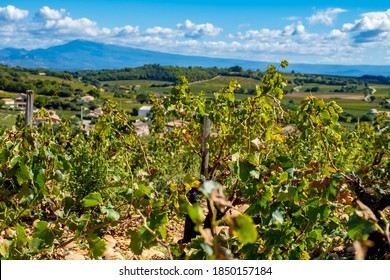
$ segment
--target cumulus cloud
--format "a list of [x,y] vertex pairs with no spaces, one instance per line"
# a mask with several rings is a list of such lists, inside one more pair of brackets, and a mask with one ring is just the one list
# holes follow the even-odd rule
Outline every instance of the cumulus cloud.
[[158,26],[155,27],[146,29],[144,33],[145,35],[150,36],[156,36],[166,38],[176,38],[181,36],[182,35],[178,32],[170,28],[166,28]]
[[342,38],[347,38],[348,36],[348,34],[347,33],[342,31],[338,29],[333,29],[327,36],[327,38],[333,39]]
[[44,20],[42,21],[49,20],[59,20],[67,16],[68,16],[68,14],[65,9],[62,9],[58,10],[52,9],[47,6],[43,6],[35,15],[35,19],[38,20]]
[[332,25],[334,21],[339,13],[347,12],[348,11],[340,8],[330,8],[328,9],[319,11],[315,13],[315,14],[308,18],[308,22],[313,25],[313,24],[317,24]]
[[123,27],[116,27],[112,29],[111,28],[111,32],[112,36],[117,37],[125,37],[138,35],[140,31],[139,28],[139,26],[135,26],[127,25]]
[[212,24],[208,23],[202,24],[196,24],[191,21],[187,19],[184,23],[185,24],[178,24],[177,27],[179,30],[183,30],[185,33],[185,37],[190,38],[199,38],[205,36],[215,36],[219,35],[220,32],[222,32],[222,28],[216,27]]
[[31,23],[30,27],[30,31],[36,34],[42,34],[46,35],[50,34],[54,38],[61,36],[65,36],[64,39],[68,39],[75,35],[76,38],[83,37],[90,37],[103,36],[111,33],[111,30],[107,28],[100,28],[96,22],[91,20],[87,18],[83,18],[73,19],[70,15],[65,9],[61,9],[57,10],[49,8],[48,6],[43,6],[39,11],[35,13],[34,23]]
[[390,8],[386,11],[382,12],[374,12],[366,13],[362,14],[360,19],[354,21],[354,23],[347,23],[343,25],[343,31],[352,33],[354,38],[355,43],[361,43],[384,42],[386,43],[390,38]]
[[19,9],[14,6],[10,5],[9,5],[5,7],[0,7],[0,21],[9,21],[9,22],[22,20],[23,19],[27,17],[29,13],[27,10],[23,10]]

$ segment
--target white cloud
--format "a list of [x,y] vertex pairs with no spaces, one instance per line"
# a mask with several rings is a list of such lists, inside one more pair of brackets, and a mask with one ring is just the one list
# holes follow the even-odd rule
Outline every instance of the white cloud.
[[332,25],[338,14],[341,13],[348,11],[340,8],[330,8],[328,9],[319,11],[310,17],[308,19],[309,24],[317,24]]
[[196,24],[187,19],[184,24],[178,24],[177,27],[179,30],[183,30],[185,33],[185,37],[190,38],[197,38],[205,36],[215,36],[219,35],[220,32],[222,32],[222,28],[216,27],[212,24],[208,23],[202,24]]
[[347,38],[348,36],[348,34],[338,29],[333,29],[327,36],[327,38],[332,39],[343,38]]
[[123,27],[116,27],[112,29],[112,34],[118,36],[124,36],[135,35],[139,33],[139,26],[133,26],[127,25]]
[[343,25],[343,32],[349,32],[353,34],[355,43],[377,43],[381,42],[386,44],[390,43],[388,41],[390,38],[390,8],[386,12],[377,12],[365,13],[361,15],[361,19],[355,20],[354,23],[347,23]]
[[43,6],[35,15],[35,18],[38,20],[44,20],[42,21],[49,20],[58,20],[62,19],[67,16],[68,16],[68,14],[65,9],[56,10],[52,9],[47,6]]
[[352,24],[353,23],[348,23],[343,25],[343,29],[346,31],[356,31],[361,32],[377,30],[386,31],[390,31],[390,9],[386,10],[388,11],[382,12],[376,12],[366,13],[361,15],[361,19],[357,20]]
[[147,30],[143,33],[146,35],[149,36],[155,36],[167,38],[174,38],[181,37],[183,33],[179,32],[178,32],[170,28],[166,28],[158,26],[155,27],[146,29]]
[[19,9],[14,6],[10,5],[9,5],[5,7],[0,7],[0,21],[10,21],[10,22],[14,21],[18,21],[23,19],[27,17],[29,13],[27,10],[23,10]]

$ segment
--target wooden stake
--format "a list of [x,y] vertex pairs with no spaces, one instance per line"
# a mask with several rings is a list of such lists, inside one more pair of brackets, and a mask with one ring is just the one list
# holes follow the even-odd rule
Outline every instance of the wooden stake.
[[205,114],[204,119],[204,124],[202,140],[202,145],[201,149],[202,159],[201,171],[201,175],[205,177],[203,178],[206,180],[210,179],[207,177],[209,176],[208,172],[209,166],[209,151],[207,145],[208,140],[210,136],[210,132],[211,124],[208,114]]
[[[204,124],[202,140],[201,155],[202,155],[201,174],[203,180],[209,180],[208,175],[209,176],[208,172],[209,160],[209,151],[207,145],[208,140],[210,136],[210,132],[211,124],[208,113],[204,115]],[[190,242],[192,238],[194,238],[199,234],[195,230],[195,225],[187,214],[185,220],[185,225],[183,238],[181,241],[182,243],[186,243]],[[197,197],[200,193],[198,189],[193,188],[187,193],[187,197],[192,205],[197,202]]]
[[27,99],[25,113],[25,127],[29,126],[32,127],[33,111],[34,96],[34,92],[32,90],[28,90],[26,91]]

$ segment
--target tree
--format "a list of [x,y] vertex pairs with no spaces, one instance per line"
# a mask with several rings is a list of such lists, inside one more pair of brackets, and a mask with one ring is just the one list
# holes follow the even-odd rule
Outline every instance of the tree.
[[147,103],[151,100],[150,99],[149,95],[144,93],[141,93],[137,95],[136,98],[137,101],[142,104]]
[[95,88],[90,90],[87,92],[87,94],[92,96],[96,98],[100,98],[101,96],[101,91],[98,89]]

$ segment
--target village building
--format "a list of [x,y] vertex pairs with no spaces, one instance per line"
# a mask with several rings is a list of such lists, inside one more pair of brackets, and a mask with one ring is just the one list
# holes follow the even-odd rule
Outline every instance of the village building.
[[138,120],[135,121],[134,125],[136,129],[136,133],[138,136],[145,135],[149,135],[150,133],[148,124],[145,123]]
[[138,113],[138,117],[148,117],[146,116],[150,113],[152,106],[143,106],[139,109]]
[[3,101],[5,106],[5,107],[10,108],[14,108],[15,106],[15,100],[10,98],[2,98],[1,101]]
[[102,108],[98,107],[100,108],[97,108],[92,111],[88,114],[87,113],[86,117],[91,118],[96,118],[102,115],[103,115],[103,111]]
[[14,100],[14,108],[19,109],[24,109],[26,108],[27,96],[27,95],[23,93],[19,93],[21,94],[18,94]]
[[[41,123],[45,121],[51,121],[53,125],[54,124],[57,124],[61,122],[61,118],[57,115],[55,111],[49,110],[46,113],[47,116],[43,117],[40,117],[36,118],[34,123],[35,125],[39,125]],[[37,110],[33,111],[35,112],[39,111]]]
[[80,102],[89,102],[94,101],[95,98],[93,96],[87,95],[88,96],[84,96],[79,99]]

